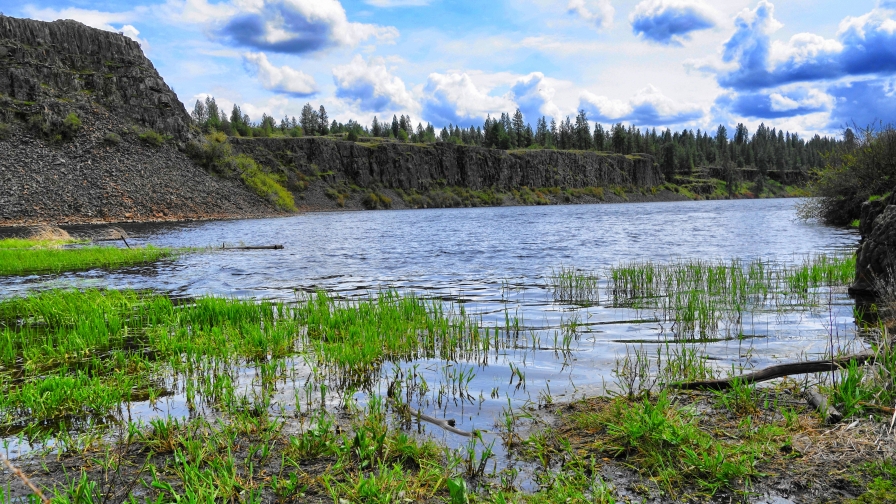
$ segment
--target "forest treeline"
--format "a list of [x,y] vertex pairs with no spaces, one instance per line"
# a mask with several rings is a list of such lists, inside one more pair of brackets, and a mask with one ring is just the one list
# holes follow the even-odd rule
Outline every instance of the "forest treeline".
[[370,125],[363,125],[353,120],[343,123],[329,120],[324,106],[312,107],[310,103],[304,106],[299,118],[285,117],[279,120],[264,113],[259,122],[254,122],[235,104],[229,115],[219,108],[214,98],[210,97],[202,101],[197,100],[191,115],[195,123],[206,132],[219,131],[231,136],[256,137],[284,136],[341,135],[354,142],[364,137],[394,138],[398,141],[417,143],[445,142],[502,149],[539,149],[594,150],[622,154],[645,153],[654,156],[666,175],[689,173],[698,167],[715,166],[731,171],[735,168],[755,168],[763,179],[769,171],[807,171],[824,166],[823,156],[849,141],[851,131],[847,129],[843,139],[815,135],[807,140],[797,134],[761,125],[752,134],[744,124],[738,124],[731,133],[722,124],[713,132],[685,129],[681,131],[646,129],[620,123],[606,127],[597,123],[593,129],[585,111],[581,109],[574,119],[569,116],[558,122],[554,119],[538,118],[534,128],[525,120],[520,110],[494,118],[488,117],[482,126],[462,127],[450,124],[437,131],[433,125],[418,123],[414,126],[409,116],[394,116],[390,122],[374,117]]

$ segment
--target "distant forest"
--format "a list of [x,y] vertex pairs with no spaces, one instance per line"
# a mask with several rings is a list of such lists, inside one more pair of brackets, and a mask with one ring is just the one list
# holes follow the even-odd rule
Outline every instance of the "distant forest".
[[350,119],[346,124],[329,120],[323,105],[316,109],[309,104],[304,105],[300,118],[288,117],[279,120],[264,114],[259,122],[253,122],[236,104],[229,115],[218,107],[213,96],[203,101],[197,101],[191,114],[194,121],[204,132],[219,131],[231,136],[249,137],[339,135],[355,141],[367,137],[392,138],[398,141],[416,143],[444,142],[508,150],[521,149],[593,150],[623,154],[645,153],[654,156],[665,174],[688,173],[699,167],[714,166],[726,169],[753,167],[763,176],[770,171],[807,171],[823,166],[823,155],[850,141],[852,133],[848,128],[843,139],[815,136],[807,140],[794,133],[767,127],[763,124],[752,134],[744,124],[738,124],[731,135],[722,124],[713,132],[685,129],[676,133],[667,128],[661,132],[624,125],[620,123],[607,127],[598,124],[592,129],[584,109],[574,118],[568,117],[559,122],[540,117],[534,128],[525,121],[519,108],[512,114],[502,113],[499,118],[488,117],[482,126],[464,128],[450,124],[438,131],[429,123],[413,126],[410,117],[394,115],[390,123],[375,116],[368,127]]

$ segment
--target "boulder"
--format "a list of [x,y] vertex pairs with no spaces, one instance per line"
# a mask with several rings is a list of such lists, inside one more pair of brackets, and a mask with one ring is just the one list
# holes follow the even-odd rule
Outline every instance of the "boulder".
[[850,288],[850,293],[857,295],[871,295],[875,294],[874,286],[877,281],[889,282],[891,276],[896,270],[896,201],[892,192],[891,195],[876,201],[867,202],[863,204],[860,222],[860,231],[862,238],[857,252],[856,273],[855,281]]

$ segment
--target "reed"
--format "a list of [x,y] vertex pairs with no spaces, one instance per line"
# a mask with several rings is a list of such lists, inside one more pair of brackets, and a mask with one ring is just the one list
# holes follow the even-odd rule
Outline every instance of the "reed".
[[174,257],[178,252],[169,248],[159,248],[149,245],[128,249],[104,246],[89,246],[74,248],[26,248],[14,247],[0,248],[0,275],[18,275],[40,273],[56,273],[96,268],[113,268],[151,263],[163,259]]

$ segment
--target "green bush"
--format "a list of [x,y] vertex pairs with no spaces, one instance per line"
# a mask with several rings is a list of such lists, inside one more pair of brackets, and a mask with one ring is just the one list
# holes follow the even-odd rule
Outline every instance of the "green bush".
[[121,137],[117,134],[113,132],[111,132],[104,136],[104,143],[112,145],[116,145],[120,143],[121,141]]
[[169,135],[163,135],[151,129],[148,129],[143,132],[139,134],[140,140],[150,145],[158,147],[162,145],[166,141],[171,138]]
[[82,123],[80,119],[75,112],[70,112],[63,121],[63,131],[67,133],[68,139],[72,137],[81,129]]
[[[861,216],[861,205],[873,196],[887,193],[896,186],[896,130],[891,124],[877,127],[869,127],[857,134],[854,141],[844,141],[843,146],[827,155],[825,166],[814,173],[815,179],[809,186],[810,193],[818,198],[809,199],[801,203],[798,209],[799,215],[804,218],[815,218],[827,223],[837,225],[847,225]],[[853,140],[849,131],[846,136]]]
[[244,182],[260,196],[266,199],[272,203],[278,208],[285,211],[296,211],[293,195],[281,185],[281,181],[278,181],[274,175],[265,172],[261,170],[252,158],[243,154],[239,154],[233,159],[237,168],[241,173],[241,177]]
[[0,140],[4,140],[7,138],[11,135],[11,128],[8,124],[4,123],[0,123]]
[[375,191],[371,191],[362,199],[362,203],[367,209],[371,210],[379,208],[391,208],[392,203],[392,199]]

